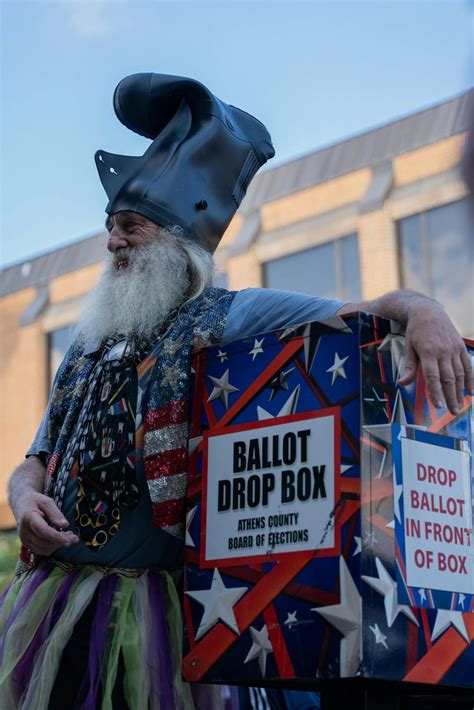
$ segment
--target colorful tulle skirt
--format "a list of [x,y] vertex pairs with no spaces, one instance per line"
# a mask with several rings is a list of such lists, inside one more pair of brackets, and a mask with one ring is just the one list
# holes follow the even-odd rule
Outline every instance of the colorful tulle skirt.
[[116,571],[95,566],[75,567],[44,562],[34,569],[23,572],[14,578],[0,597],[0,710],[48,710],[59,671],[66,683],[68,670],[61,662],[64,649],[70,640],[74,628],[86,611],[93,609],[88,640],[87,661],[78,692],[68,700],[68,710],[114,710],[113,691],[118,678],[123,672],[123,695],[130,710],[186,710],[198,707],[214,709],[224,707],[219,687],[207,686],[193,689],[181,679],[181,650],[182,628],[180,604],[173,579],[164,571]]

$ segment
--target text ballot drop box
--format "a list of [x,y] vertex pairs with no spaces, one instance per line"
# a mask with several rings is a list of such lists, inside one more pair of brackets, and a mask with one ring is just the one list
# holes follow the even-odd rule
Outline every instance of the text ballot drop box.
[[183,676],[190,681],[297,687],[303,682],[320,688],[327,679],[370,678],[464,688],[474,688],[474,598],[473,477],[470,456],[473,440],[472,409],[467,395],[459,417],[435,408],[426,396],[422,375],[407,389],[394,385],[403,368],[404,338],[387,320],[361,313],[265,334],[196,352],[193,359],[184,606],[185,627]]

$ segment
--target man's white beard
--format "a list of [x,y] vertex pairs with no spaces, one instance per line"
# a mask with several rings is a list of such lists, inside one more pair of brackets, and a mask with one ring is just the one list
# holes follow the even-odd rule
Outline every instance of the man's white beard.
[[[169,239],[160,239],[143,246],[122,249],[108,255],[101,278],[89,296],[83,313],[78,323],[78,334],[85,340],[94,339],[105,339],[112,336],[122,335],[126,337],[135,336],[149,338],[158,332],[172,311],[184,301],[189,288],[188,259],[187,254]],[[129,264],[123,269],[117,269],[117,261],[125,258]]]

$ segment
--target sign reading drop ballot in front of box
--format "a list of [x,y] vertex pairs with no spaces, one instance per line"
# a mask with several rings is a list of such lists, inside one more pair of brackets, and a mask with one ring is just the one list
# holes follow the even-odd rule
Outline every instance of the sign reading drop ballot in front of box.
[[[428,589],[438,608],[451,608],[453,602],[452,593],[463,595],[468,607],[474,594],[474,552],[473,539],[470,464],[470,453],[463,441],[439,436],[430,432],[415,431],[409,439],[398,427],[394,432],[396,439],[394,449],[394,469],[396,492],[396,529],[399,566],[405,577],[400,580],[402,589],[408,588],[416,604],[427,598]],[[425,591],[420,597],[419,589]]]
[[275,559],[285,554],[319,549],[320,554],[336,554],[339,546],[333,523],[334,511],[338,498],[339,460],[339,412],[336,408],[228,427],[221,431],[215,429],[207,434],[204,451],[204,495],[201,555],[201,565],[205,567]]

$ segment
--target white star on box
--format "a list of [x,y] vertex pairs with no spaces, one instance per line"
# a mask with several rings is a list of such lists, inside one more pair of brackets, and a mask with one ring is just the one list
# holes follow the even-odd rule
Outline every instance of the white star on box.
[[277,417],[286,416],[295,413],[299,395],[300,389],[300,385],[298,385],[292,393],[279,411],[277,415],[272,414],[260,406],[257,406],[257,412],[258,420],[260,421]]
[[464,608],[465,594],[459,594],[459,598],[457,604],[459,607],[460,605],[463,610]]
[[195,544],[191,536],[190,531],[190,527],[195,514],[197,510],[197,506],[195,506],[187,512],[186,517],[186,526],[185,545],[191,547],[195,547]]
[[383,455],[379,471],[378,478],[385,477],[392,474],[392,463],[390,454],[392,446],[392,429],[391,425],[395,423],[408,428],[413,429],[426,430],[426,426],[407,424],[407,419],[400,390],[397,389],[393,408],[391,421],[384,424],[372,425],[366,425],[362,428],[372,437],[386,446]]
[[293,367],[286,371],[282,371],[273,377],[265,389],[271,389],[269,401],[272,401],[273,397],[280,391],[284,390],[288,391],[289,386],[287,380],[289,376],[296,368]]
[[386,406],[388,402],[388,398],[380,397],[374,387],[372,387],[372,391],[375,397],[365,397],[363,401],[370,402],[376,411],[383,411],[388,420],[387,410]]
[[262,347],[264,340],[264,338],[260,340],[255,339],[253,348],[250,350],[249,355],[252,355],[252,363],[255,359],[255,357],[259,354],[263,353],[263,347]]
[[424,588],[420,588],[418,591],[420,598],[420,603],[422,603],[426,602],[426,592]]
[[362,543],[361,537],[355,536],[354,535],[354,540],[356,544],[356,548],[352,555],[353,556],[355,556],[361,553],[362,549],[361,548],[361,541]]
[[398,615],[403,614],[417,626],[420,626],[410,607],[398,604],[397,597],[397,585],[385,568],[379,558],[375,559],[378,577],[373,577],[362,575],[362,579],[380,594],[384,596],[384,605],[387,624],[390,629]]
[[436,618],[432,633],[431,640],[434,641],[446,631],[452,625],[464,639],[468,644],[470,641],[463,618],[462,612],[452,611],[450,610],[438,609]]
[[291,629],[293,625],[298,624],[298,621],[296,617],[297,611],[293,611],[295,612],[288,612],[287,617],[287,618],[284,623],[284,625]]
[[225,373],[219,378],[209,375],[209,378],[214,386],[213,390],[207,401],[210,402],[219,398],[227,410],[228,408],[228,402],[229,394],[240,391],[240,390],[229,383],[229,369],[227,369]]
[[301,325],[302,324],[297,324],[297,325],[286,328],[283,332],[279,337],[279,340],[282,340],[296,332]]
[[257,658],[262,676],[265,676],[266,664],[266,659],[268,654],[273,652],[273,648],[268,635],[268,630],[265,624],[260,631],[251,626],[249,630],[252,638],[252,646],[243,663],[247,663],[256,658]]
[[382,644],[388,651],[388,646],[386,642],[387,636],[384,635],[380,630],[377,623],[373,626],[369,626],[369,628],[373,633],[375,637],[375,641],[377,645]]
[[247,592],[247,588],[226,588],[224,584],[218,569],[215,567],[210,590],[186,591],[185,593],[204,607],[204,612],[197,632],[195,638],[197,640],[202,636],[220,620],[230,628],[236,635],[240,635],[233,608],[242,596]]
[[332,374],[331,386],[333,386],[337,378],[340,377],[347,379],[344,367],[344,363],[349,359],[349,355],[341,359],[336,351],[335,355],[334,364],[325,371]]
[[378,348],[378,351],[388,351],[391,355],[392,374],[394,381],[398,380],[404,366],[405,354],[405,338],[398,334],[389,333]]
[[362,651],[362,600],[356,585],[353,580],[344,558],[340,556],[340,604],[311,609],[321,615],[343,635],[340,648],[340,661],[341,677],[355,676],[360,663]]
[[220,349],[219,350],[217,354],[217,357],[219,357],[221,363],[222,363],[226,360],[228,360],[228,354]]
[[403,492],[403,485],[401,484],[394,483],[394,511],[396,520],[401,523],[400,503],[400,499]]

